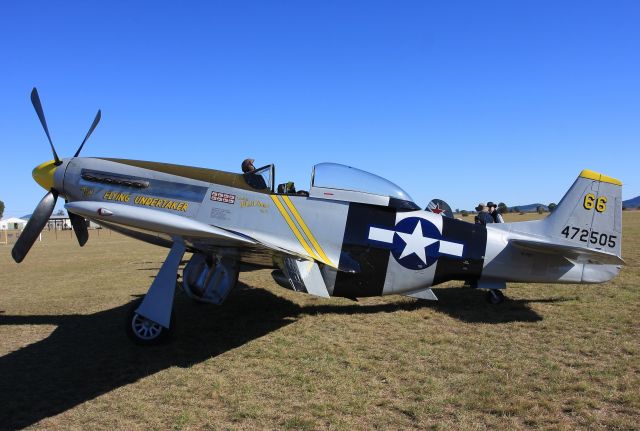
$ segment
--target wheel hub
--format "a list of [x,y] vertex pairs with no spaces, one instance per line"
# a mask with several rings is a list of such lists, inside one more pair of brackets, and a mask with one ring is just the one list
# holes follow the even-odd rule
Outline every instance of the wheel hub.
[[133,331],[139,339],[147,340],[151,340],[157,337],[161,334],[163,327],[157,323],[150,320],[136,313],[133,318],[131,323]]

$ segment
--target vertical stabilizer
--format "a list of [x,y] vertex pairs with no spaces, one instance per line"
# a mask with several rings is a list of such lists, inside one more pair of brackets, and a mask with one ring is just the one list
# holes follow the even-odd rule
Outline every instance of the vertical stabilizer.
[[552,238],[573,243],[580,246],[605,251],[621,257],[622,223],[622,200],[621,195],[622,183],[617,179],[588,170],[583,170],[558,205],[552,214],[543,221],[545,233]]

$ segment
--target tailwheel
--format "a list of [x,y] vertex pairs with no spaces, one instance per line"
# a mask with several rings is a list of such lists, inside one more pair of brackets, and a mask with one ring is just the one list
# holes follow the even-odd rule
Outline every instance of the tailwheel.
[[504,293],[500,290],[496,289],[489,289],[487,293],[487,301],[490,303],[495,305],[500,304],[504,301],[505,297]]
[[139,345],[156,345],[167,341],[171,335],[175,326],[174,321],[173,312],[171,316],[170,330],[157,323],[140,315],[136,312],[142,300],[134,301],[127,314],[126,321],[126,333],[133,342]]

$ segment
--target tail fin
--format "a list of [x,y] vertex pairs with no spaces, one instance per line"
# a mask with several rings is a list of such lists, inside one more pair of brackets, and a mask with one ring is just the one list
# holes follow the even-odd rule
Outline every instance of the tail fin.
[[553,238],[574,243],[579,246],[609,252],[621,257],[622,228],[622,200],[621,196],[622,184],[619,180],[590,170],[583,170],[550,216],[543,220],[543,225],[547,235]]

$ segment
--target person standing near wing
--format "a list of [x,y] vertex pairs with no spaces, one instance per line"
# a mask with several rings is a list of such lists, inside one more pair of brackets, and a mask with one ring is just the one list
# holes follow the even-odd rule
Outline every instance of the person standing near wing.
[[497,210],[497,205],[491,201],[487,203],[487,206],[489,210],[489,214],[490,214],[492,218],[494,223],[504,223],[504,220],[502,216]]
[[[478,212],[474,219],[475,224],[479,224],[484,225],[490,224],[494,222],[492,217],[489,213],[489,209],[486,203],[479,203],[475,210]],[[467,287],[476,288],[477,286],[477,279],[466,279],[463,287]]]
[[475,223],[485,225],[491,223],[495,223],[492,217],[488,212],[489,210],[487,205],[483,203],[479,203],[477,207],[475,208],[478,213],[475,217]]

